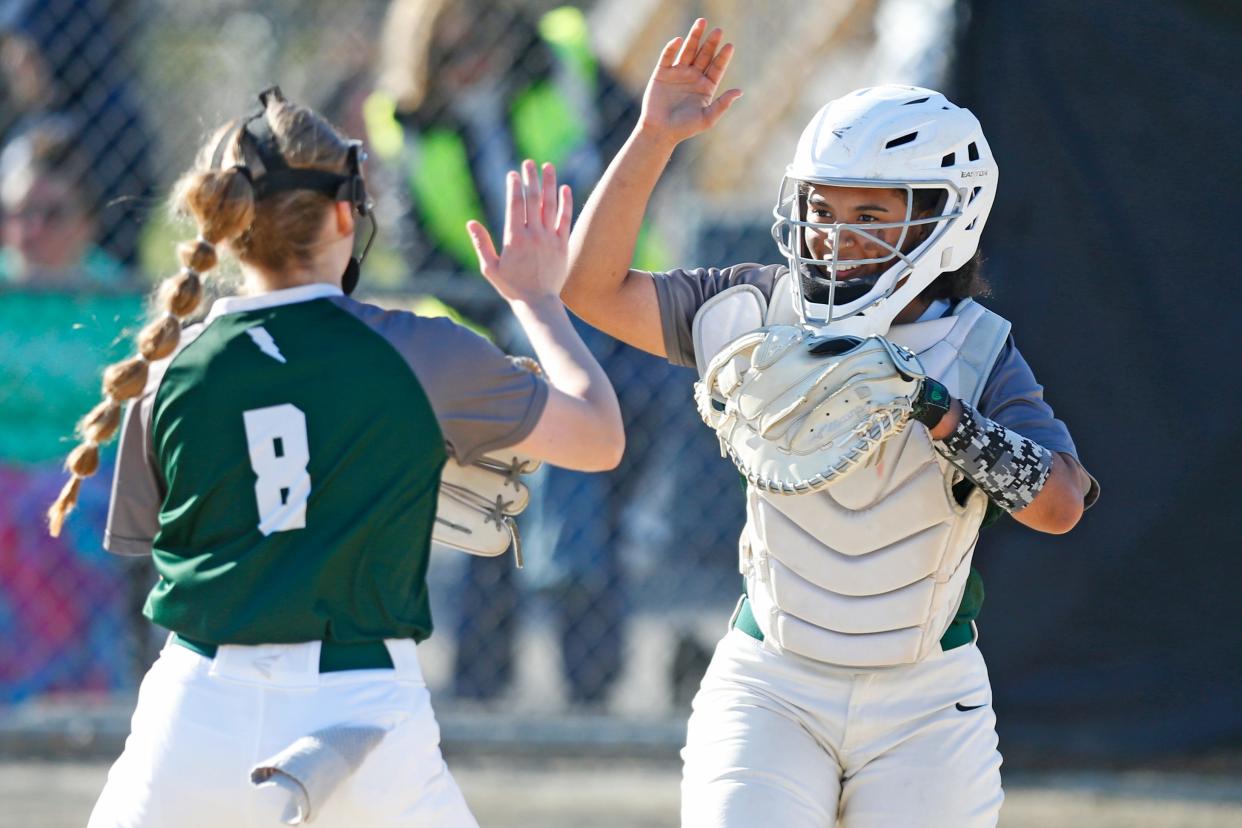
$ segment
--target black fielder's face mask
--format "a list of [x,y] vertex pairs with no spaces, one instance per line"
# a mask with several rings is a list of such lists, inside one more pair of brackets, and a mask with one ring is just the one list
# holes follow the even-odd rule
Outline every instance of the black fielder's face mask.
[[845,305],[865,296],[877,283],[879,275],[850,280],[838,280],[834,289],[831,281],[824,268],[812,265],[803,268],[800,272],[800,278],[803,294],[808,301],[821,304]]
[[259,94],[261,109],[247,118],[234,130],[222,137],[213,154],[212,169],[221,169],[225,151],[231,140],[236,140],[239,150],[239,163],[234,166],[251,180],[257,202],[280,192],[303,190],[322,193],[335,201],[351,203],[356,217],[369,219],[370,229],[361,253],[351,257],[341,278],[342,289],[348,296],[358,285],[361,266],[379,230],[361,172],[362,164],[366,157],[360,141],[354,140],[348,143],[347,173],[343,175],[322,170],[290,167],[284,158],[264,116],[270,100],[284,101],[279,87],[272,87]]

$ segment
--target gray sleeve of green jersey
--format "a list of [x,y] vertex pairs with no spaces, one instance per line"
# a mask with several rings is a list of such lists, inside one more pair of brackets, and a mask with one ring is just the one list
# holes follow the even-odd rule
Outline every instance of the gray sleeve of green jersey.
[[[149,365],[147,385],[142,396],[126,404],[124,410],[104,541],[106,550],[121,555],[147,555],[151,553],[154,538],[159,528],[159,513],[167,488],[157,460],[151,434],[151,425],[156,393],[173,356]],[[197,338],[204,328],[200,323],[183,329],[174,356]]]
[[[1070,455],[1078,459],[1077,450],[1065,423],[1055,416],[1052,408],[1044,398],[1043,387],[1035,378],[1032,370],[1017,348],[1011,335],[1002,350],[984,387],[977,408],[984,416],[1051,451]],[[1087,506],[1092,505],[1099,494],[1098,484],[1092,477],[1092,484],[1086,498]]]
[[722,268],[675,269],[665,272],[652,273],[656,288],[665,349],[670,363],[693,368],[696,364],[692,338],[692,323],[699,309],[708,299],[729,288],[743,284],[751,284],[758,288],[769,302],[776,281],[786,269],[783,265],[764,265],[749,263]]
[[163,498],[163,484],[157,471],[151,444],[149,423],[154,394],[147,395],[127,404],[124,411],[103,546],[110,552],[122,555],[146,555],[151,553],[152,543],[158,528],[158,514]]
[[405,359],[426,394],[452,454],[461,462],[470,463],[486,452],[516,444],[530,434],[543,411],[549,391],[545,381],[516,365],[491,342],[448,319],[421,317],[405,311],[388,311],[344,298],[342,306],[386,339]]

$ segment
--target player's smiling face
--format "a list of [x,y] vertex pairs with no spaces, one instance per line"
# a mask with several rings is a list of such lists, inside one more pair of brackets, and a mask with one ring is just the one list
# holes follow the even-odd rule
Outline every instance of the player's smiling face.
[[[812,224],[847,224],[863,226],[905,221],[906,216],[906,195],[904,190],[887,188],[847,187],[812,184],[807,194],[807,221]],[[880,242],[895,246],[901,237],[901,227],[886,227],[859,233],[843,229],[836,235],[838,267],[835,274],[840,281],[876,276],[893,265],[891,260],[851,266],[848,261],[891,257],[893,251]],[[833,257],[833,233],[806,228],[805,242],[810,256],[821,261],[831,261]]]

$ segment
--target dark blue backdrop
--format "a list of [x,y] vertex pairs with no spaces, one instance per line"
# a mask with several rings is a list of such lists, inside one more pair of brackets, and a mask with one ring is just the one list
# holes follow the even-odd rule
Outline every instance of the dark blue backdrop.
[[1015,336],[1059,416],[1068,421],[1084,462],[1102,483],[1103,497],[1075,531],[1064,537],[1041,536],[1007,522],[986,532],[975,559],[988,587],[979,641],[990,663],[1004,751],[1132,757],[1242,745],[1242,372],[1238,338],[1242,272],[1242,161],[1242,9],[1236,4],[1166,0],[976,0],[962,4],[963,24],[952,94],[979,116],[1001,168],[998,198],[983,239],[994,308],[1014,322]]

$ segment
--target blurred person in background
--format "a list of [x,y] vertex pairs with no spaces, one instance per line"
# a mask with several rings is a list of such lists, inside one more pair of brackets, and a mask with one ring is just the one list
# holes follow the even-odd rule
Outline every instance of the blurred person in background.
[[[395,0],[389,8],[378,90],[365,105],[370,144],[406,184],[408,210],[403,228],[412,272],[450,274],[440,294],[451,306],[431,297],[414,304],[419,313],[439,313],[478,324],[507,349],[522,347],[506,310],[476,277],[475,254],[463,224],[471,218],[496,222],[504,210],[503,172],[524,156],[557,164],[558,174],[578,192],[590,192],[608,158],[619,149],[638,112],[637,101],[595,60],[582,11],[570,6],[554,8],[536,17],[537,3],[471,0]],[[610,474],[590,476],[552,467],[536,490],[537,529],[526,534],[527,578],[550,600],[569,698],[575,704],[600,705],[621,671],[628,596],[621,552],[626,539],[626,509],[652,473],[677,474],[677,470],[657,461],[658,450],[698,427],[686,402],[691,375],[585,326],[577,328],[613,382],[632,432],[623,466]],[[488,700],[505,690],[512,678],[519,588],[507,558],[469,558],[458,609],[454,688],[459,699]],[[644,267],[667,265],[651,233],[644,230],[634,258]],[[677,541],[667,529],[661,535],[673,549]],[[659,503],[657,521],[669,517]]]
[[71,129],[50,119],[21,133],[0,151],[0,239],[0,282],[43,290],[63,290],[79,288],[120,288],[126,284],[126,269],[98,246],[100,231],[100,194],[91,168],[73,142]]
[[[98,192],[85,161],[64,134],[46,123],[25,132],[0,151],[0,394],[0,639],[21,645],[0,647],[0,702],[12,702],[51,693],[131,690],[141,667],[146,627],[132,621],[136,595],[150,586],[150,567],[110,559],[100,545],[108,492],[107,479],[91,481],[82,491],[82,519],[61,538],[48,537],[38,508],[60,485],[65,428],[97,395],[100,360],[122,355],[118,344],[125,329],[141,317],[143,301],[120,264],[97,246],[99,229]],[[101,459],[105,470],[112,468],[110,452]]]
[[128,267],[135,263],[139,239],[155,181],[150,160],[154,142],[124,55],[122,3],[117,0],[0,0],[0,69],[7,91],[8,123],[0,123],[0,135],[11,140],[51,119],[73,128],[71,142],[77,146],[86,166],[93,171],[99,197],[99,247]]

